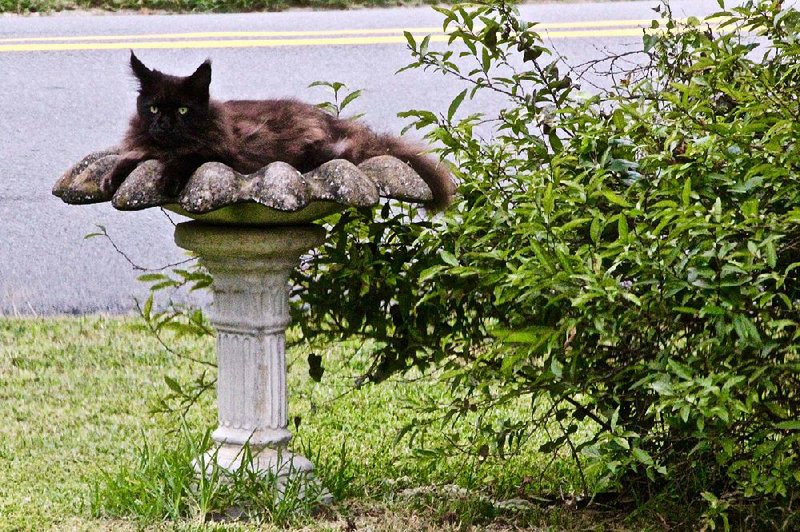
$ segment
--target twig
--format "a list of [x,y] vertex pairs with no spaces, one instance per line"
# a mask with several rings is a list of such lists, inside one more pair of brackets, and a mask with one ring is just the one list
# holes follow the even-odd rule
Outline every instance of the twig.
[[186,259],[157,268],[150,268],[142,266],[134,262],[127,253],[122,250],[108,233],[105,227],[101,226],[97,226],[100,232],[87,236],[103,236],[109,241],[114,250],[128,262],[134,270],[145,272],[158,272],[192,262],[196,260],[194,257]]
[[217,368],[217,364],[215,363],[195,358],[177,351],[168,345],[161,337],[156,327],[154,327],[151,321],[144,317],[144,313],[138,300],[134,299],[137,310],[144,320],[149,330],[166,351],[167,351],[173,355],[193,362]]

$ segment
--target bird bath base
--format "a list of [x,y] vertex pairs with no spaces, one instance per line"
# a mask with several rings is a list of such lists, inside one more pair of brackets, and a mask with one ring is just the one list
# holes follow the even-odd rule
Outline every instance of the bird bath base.
[[177,246],[195,252],[213,277],[213,306],[209,318],[217,333],[218,376],[217,380],[218,426],[211,437],[218,446],[197,463],[198,469],[207,471],[214,462],[221,470],[232,473],[242,467],[243,459],[249,457],[244,448],[248,446],[253,459],[243,464],[277,482],[279,497],[289,482],[299,481],[314,486],[314,490],[298,488],[307,493],[321,493],[320,500],[327,503],[331,496],[323,494],[313,474],[313,464],[306,458],[289,452],[286,447],[292,436],[288,429],[288,406],[285,352],[285,330],[290,323],[288,278],[302,254],[323,242],[325,230],[316,225],[257,227],[211,225],[196,221],[179,224],[174,232]]

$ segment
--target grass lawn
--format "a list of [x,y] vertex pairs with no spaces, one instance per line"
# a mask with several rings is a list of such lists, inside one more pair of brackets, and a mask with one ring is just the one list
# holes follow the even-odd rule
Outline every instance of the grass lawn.
[[[183,383],[192,382],[206,367],[169,353],[132,318],[83,317],[51,319],[0,319],[0,530],[253,529],[254,525],[205,525],[192,511],[174,522],[121,510],[116,497],[129,507],[144,504],[135,491],[113,491],[108,479],[126,482],[135,477],[144,445],[155,455],[180,447],[179,414],[152,413],[170,392],[164,375]],[[410,447],[407,440],[394,443],[399,429],[414,418],[413,403],[447,400],[447,390],[433,379],[410,379],[354,389],[353,382],[368,361],[368,348],[340,344],[324,349],[325,375],[319,384],[308,378],[307,347],[294,347],[287,352],[290,366],[290,418],[299,417],[292,446],[312,456],[319,474],[338,498],[334,504],[317,514],[293,517],[283,524],[310,530],[344,530],[369,527],[374,530],[525,529],[553,526],[559,529],[624,529],[619,515],[592,510],[573,511],[567,505],[535,503],[537,493],[572,493],[577,487],[574,468],[566,457],[545,457],[529,451],[539,444],[534,436],[520,454],[505,461],[481,460],[464,456],[432,457],[425,451],[439,446],[436,430]],[[198,434],[214,425],[214,393],[207,393],[187,415],[187,426]],[[209,339],[174,341],[178,351],[213,361],[213,344]],[[501,417],[525,415],[524,404],[496,414]],[[505,507],[509,499],[534,501],[521,510]]]

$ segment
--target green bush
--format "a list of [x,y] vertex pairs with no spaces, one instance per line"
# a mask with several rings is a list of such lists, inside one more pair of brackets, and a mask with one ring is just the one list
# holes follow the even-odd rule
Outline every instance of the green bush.
[[[707,20],[676,21],[664,5],[663,18],[644,34],[642,50],[570,69],[544,46],[535,25],[523,22],[506,4],[442,8],[451,45],[437,50],[408,36],[415,67],[466,80],[471,86],[455,98],[446,115],[416,110],[405,114],[442,146],[442,155],[452,160],[460,181],[459,199],[446,214],[427,220],[408,207],[387,206],[381,214],[348,212],[331,222],[331,239],[294,278],[298,285],[295,312],[306,336],[374,338],[382,348],[365,379],[378,381],[411,367],[438,368],[458,396],[450,405],[433,405],[412,430],[447,430],[447,420],[528,397],[532,415],[527,422],[477,422],[492,443],[473,449],[479,454],[511,452],[535,430],[553,432],[540,452],[572,455],[580,470],[586,495],[614,494],[622,500],[682,505],[672,524],[695,525],[702,515],[711,525],[800,527],[795,512],[800,484],[800,360],[798,356],[798,268],[800,264],[800,102],[800,14],[778,1],[752,1]],[[462,101],[488,90],[508,103],[497,116],[460,116]],[[610,75],[614,89],[581,92],[582,70],[593,69]]]

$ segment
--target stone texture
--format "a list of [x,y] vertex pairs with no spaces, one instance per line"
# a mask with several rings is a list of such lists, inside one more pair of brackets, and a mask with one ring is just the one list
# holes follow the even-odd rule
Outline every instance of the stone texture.
[[244,175],[221,163],[211,162],[203,165],[195,172],[178,198],[178,203],[188,212],[194,214],[204,214],[234,204],[252,202],[277,210],[287,212],[295,212],[308,205],[310,197],[308,189],[302,175],[290,165],[282,162],[274,162],[252,174]]
[[114,165],[119,156],[113,149],[88,155],[63,175],[54,186],[53,193],[67,203],[78,204],[93,203],[111,200],[114,207],[120,210],[137,210],[161,206],[188,217],[208,222],[236,225],[281,225],[306,223],[325,216],[349,206],[366,207],[377,205],[381,197],[421,203],[431,199],[431,192],[418,174],[405,163],[389,155],[372,158],[357,166],[346,160],[332,160],[303,175],[287,163],[275,162],[249,175],[240,174],[222,163],[210,162],[197,169],[177,198],[169,198],[162,193],[161,164],[153,160],[142,163],[128,176],[111,199],[98,188],[102,178]]
[[359,169],[370,179],[375,182],[382,197],[391,198],[414,202],[427,201],[432,200],[432,194],[426,183],[422,179],[409,165],[389,155],[370,158],[359,165]]
[[161,178],[163,165],[159,162],[154,160],[149,160],[142,163],[131,172],[114,195],[112,199],[112,204],[117,210],[129,211],[140,210],[165,204],[171,201],[162,191]]
[[361,207],[367,207],[377,204],[379,200],[379,192],[375,182],[371,180],[357,167],[349,161],[338,159],[326,163],[304,175],[314,198],[322,200],[327,200],[342,204]]
[[111,197],[101,191],[99,185],[103,176],[112,169],[119,157],[114,150],[106,150],[91,154],[67,171],[55,184],[52,192],[66,203],[73,204],[88,204],[109,201]]
[[313,465],[305,458],[290,452],[285,448],[292,436],[288,428],[288,406],[285,349],[285,329],[290,324],[288,278],[301,255],[324,241],[325,230],[315,225],[266,228],[214,226],[195,221],[179,224],[175,232],[175,241],[180,247],[195,252],[214,278],[212,287],[214,302],[209,318],[217,331],[218,376],[217,380],[218,426],[211,436],[219,446],[207,454],[198,468],[205,470],[212,461],[230,472],[242,467],[243,445],[249,445],[253,453],[253,462],[246,465],[258,472],[274,474],[281,479],[302,477],[302,481],[314,486]]

